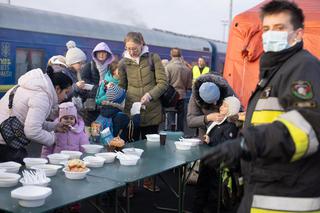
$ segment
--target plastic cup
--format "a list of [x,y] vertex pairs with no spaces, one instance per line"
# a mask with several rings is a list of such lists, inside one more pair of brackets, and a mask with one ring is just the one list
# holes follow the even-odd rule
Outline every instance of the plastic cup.
[[159,134],[160,136],[160,145],[165,145],[166,141],[166,133],[163,133],[163,132]]

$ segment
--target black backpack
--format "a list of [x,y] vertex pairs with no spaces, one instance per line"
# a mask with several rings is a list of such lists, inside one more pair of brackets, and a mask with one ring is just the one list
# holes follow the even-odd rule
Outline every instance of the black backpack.
[[[166,108],[171,107],[175,107],[177,103],[180,98],[179,94],[172,85],[169,85],[167,89],[160,97],[160,99],[162,106]],[[155,72],[155,68],[153,60],[153,53],[149,53],[148,63],[151,71],[154,72]]]

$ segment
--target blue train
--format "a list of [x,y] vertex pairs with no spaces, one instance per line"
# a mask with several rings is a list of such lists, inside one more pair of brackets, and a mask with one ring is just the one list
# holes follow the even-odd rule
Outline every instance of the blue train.
[[0,4],[0,96],[15,84],[20,76],[29,70],[40,67],[44,69],[48,60],[51,56],[59,54],[62,55],[68,50],[65,45],[67,41],[74,40],[79,48],[86,52],[88,58],[90,58],[92,49],[98,42],[104,41],[109,45],[114,54],[121,56],[124,49],[123,40],[128,31],[138,31],[143,34],[146,42],[152,52],[157,52],[161,58],[170,59],[169,54],[171,47],[177,47],[182,49],[184,59],[190,63],[196,62],[198,57],[202,56],[206,59],[211,69],[218,72],[222,72],[226,50],[226,43],[195,37],[189,36],[158,30],[145,29],[119,24],[62,14],[21,7],[13,6],[5,4]]

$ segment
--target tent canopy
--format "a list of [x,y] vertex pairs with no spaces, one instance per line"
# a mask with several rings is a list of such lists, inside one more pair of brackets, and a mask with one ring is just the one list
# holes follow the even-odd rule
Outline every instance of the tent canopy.
[[[240,98],[242,104],[246,107],[251,94],[254,90],[258,81],[259,71],[259,59],[263,52],[262,41],[262,29],[259,14],[261,6],[270,1],[271,0],[266,0],[253,8],[236,16],[233,20],[230,30],[224,70],[224,76]],[[303,39],[304,43],[304,48],[308,50],[317,57],[320,58],[320,7],[319,0],[295,0],[294,2],[301,8],[303,9],[305,17],[305,26]]]

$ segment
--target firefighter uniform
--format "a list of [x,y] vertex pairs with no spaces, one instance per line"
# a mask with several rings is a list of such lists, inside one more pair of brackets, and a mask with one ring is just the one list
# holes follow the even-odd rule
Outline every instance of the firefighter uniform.
[[241,161],[245,184],[245,194],[238,212],[248,213],[273,212],[320,212],[320,153],[319,149],[320,123],[320,63],[316,58],[303,48],[303,42],[299,42],[294,46],[279,52],[268,52],[263,55],[260,62],[260,82],[250,99],[246,115],[245,127],[241,133],[255,161]]

